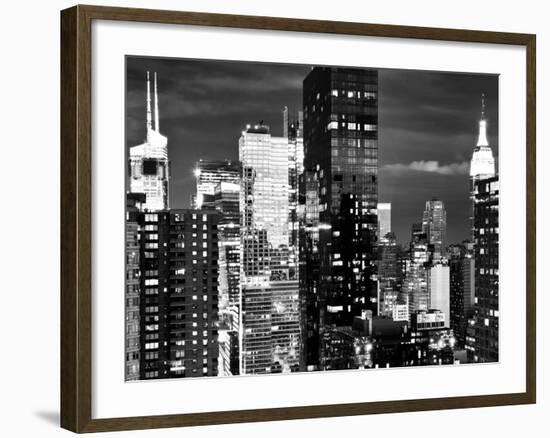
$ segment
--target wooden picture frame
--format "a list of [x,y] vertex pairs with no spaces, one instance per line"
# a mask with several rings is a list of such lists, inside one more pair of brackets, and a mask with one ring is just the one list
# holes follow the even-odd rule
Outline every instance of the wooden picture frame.
[[[308,20],[265,17],[89,6],[76,6],[61,12],[61,427],[76,432],[92,432],[297,419],[479,407],[536,403],[536,167],[535,136],[536,81],[535,76],[536,35],[526,34]],[[92,221],[92,156],[91,152],[92,118],[91,73],[92,69],[91,28],[93,20],[105,20],[289,31],[462,42],[486,43],[524,46],[526,50],[526,130],[527,162],[526,311],[526,391],[521,393],[342,404],[186,414],[92,419],[92,277],[91,273]]]

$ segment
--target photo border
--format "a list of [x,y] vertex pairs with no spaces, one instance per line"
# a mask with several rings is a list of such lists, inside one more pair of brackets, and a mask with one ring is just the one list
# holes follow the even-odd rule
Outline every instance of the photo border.
[[[535,148],[536,128],[536,35],[526,34],[341,22],[157,10],[103,7],[79,5],[61,12],[61,427],[76,432],[90,432],[205,425],[403,412],[536,403],[536,152]],[[92,210],[92,130],[91,49],[93,20],[106,20],[288,31],[448,41],[517,45],[526,47],[526,160],[527,164],[526,225],[526,391],[520,393],[340,404],[166,415],[92,419],[92,290],[91,286]]]

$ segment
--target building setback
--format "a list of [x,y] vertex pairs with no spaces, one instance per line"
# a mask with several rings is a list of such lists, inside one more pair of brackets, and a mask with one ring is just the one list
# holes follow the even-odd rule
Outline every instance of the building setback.
[[468,328],[467,349],[469,361],[474,362],[495,362],[499,360],[498,348],[499,342],[499,266],[499,217],[498,213],[499,203],[499,184],[498,175],[487,179],[476,181],[474,188],[475,201],[474,218],[475,253],[475,294],[474,315]]
[[180,377],[218,376],[218,246],[217,227],[219,215],[215,212],[203,210],[171,210],[151,213],[142,213],[140,217],[140,254],[142,298],[140,304],[140,316],[141,350],[140,375],[141,379]]
[[[378,305],[377,298],[376,269],[373,262],[376,258],[376,240],[378,225],[376,210],[378,201],[378,74],[377,70],[342,68],[314,67],[304,80],[303,87],[304,122],[304,171],[306,175],[301,186],[301,198],[305,203],[305,217],[317,216],[312,225],[305,225],[304,232],[309,235],[300,240],[307,242],[301,255],[305,264],[315,264],[304,269],[301,294],[306,307],[319,309],[306,315],[309,320],[305,322],[308,349],[319,345],[319,351],[306,351],[307,365],[309,369],[324,368],[324,363],[334,365],[330,354],[339,350],[330,343],[342,341],[339,335],[332,336],[327,332],[338,327],[351,326],[355,316],[360,316],[363,310],[370,309],[376,314]],[[311,199],[316,199],[317,205],[311,205]],[[316,194],[307,192],[316,189]]]

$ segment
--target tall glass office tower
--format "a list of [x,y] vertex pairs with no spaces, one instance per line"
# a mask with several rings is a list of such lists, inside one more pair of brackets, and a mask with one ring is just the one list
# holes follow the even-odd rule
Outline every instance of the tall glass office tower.
[[289,139],[284,137],[272,137],[268,126],[260,124],[253,127],[249,126],[243,131],[239,141],[239,156],[242,166],[241,195],[240,199],[242,260],[242,317],[241,374],[251,374],[294,371],[299,367],[300,355],[300,312],[296,261],[292,259],[291,236],[289,224],[289,201],[290,197],[289,168]]
[[325,363],[331,363],[332,340],[342,338],[330,333],[351,326],[354,318],[369,309],[376,315],[378,308],[376,269],[374,263],[376,256],[378,185],[378,71],[366,69],[314,67],[303,82],[304,129],[304,175],[301,193],[306,208],[305,216],[310,218],[311,226],[304,227],[304,242],[309,242],[302,252],[305,279],[301,282],[303,299],[306,308],[318,309],[307,313],[306,343],[310,349],[306,355],[308,368],[324,368]]

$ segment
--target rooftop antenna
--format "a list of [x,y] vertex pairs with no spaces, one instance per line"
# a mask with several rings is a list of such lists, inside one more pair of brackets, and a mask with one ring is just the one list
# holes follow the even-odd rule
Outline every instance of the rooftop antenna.
[[481,118],[479,122],[479,134],[478,139],[477,146],[489,146],[487,138],[487,131],[486,133],[487,122],[485,118],[485,93],[482,93],[481,100]]
[[159,118],[158,95],[157,88],[157,74],[155,71],[154,76],[154,112],[155,110],[154,117],[154,130],[160,133]]
[[150,85],[150,80],[149,71],[147,71],[147,95],[146,100],[147,110],[146,121],[147,131],[151,130],[151,106]]

